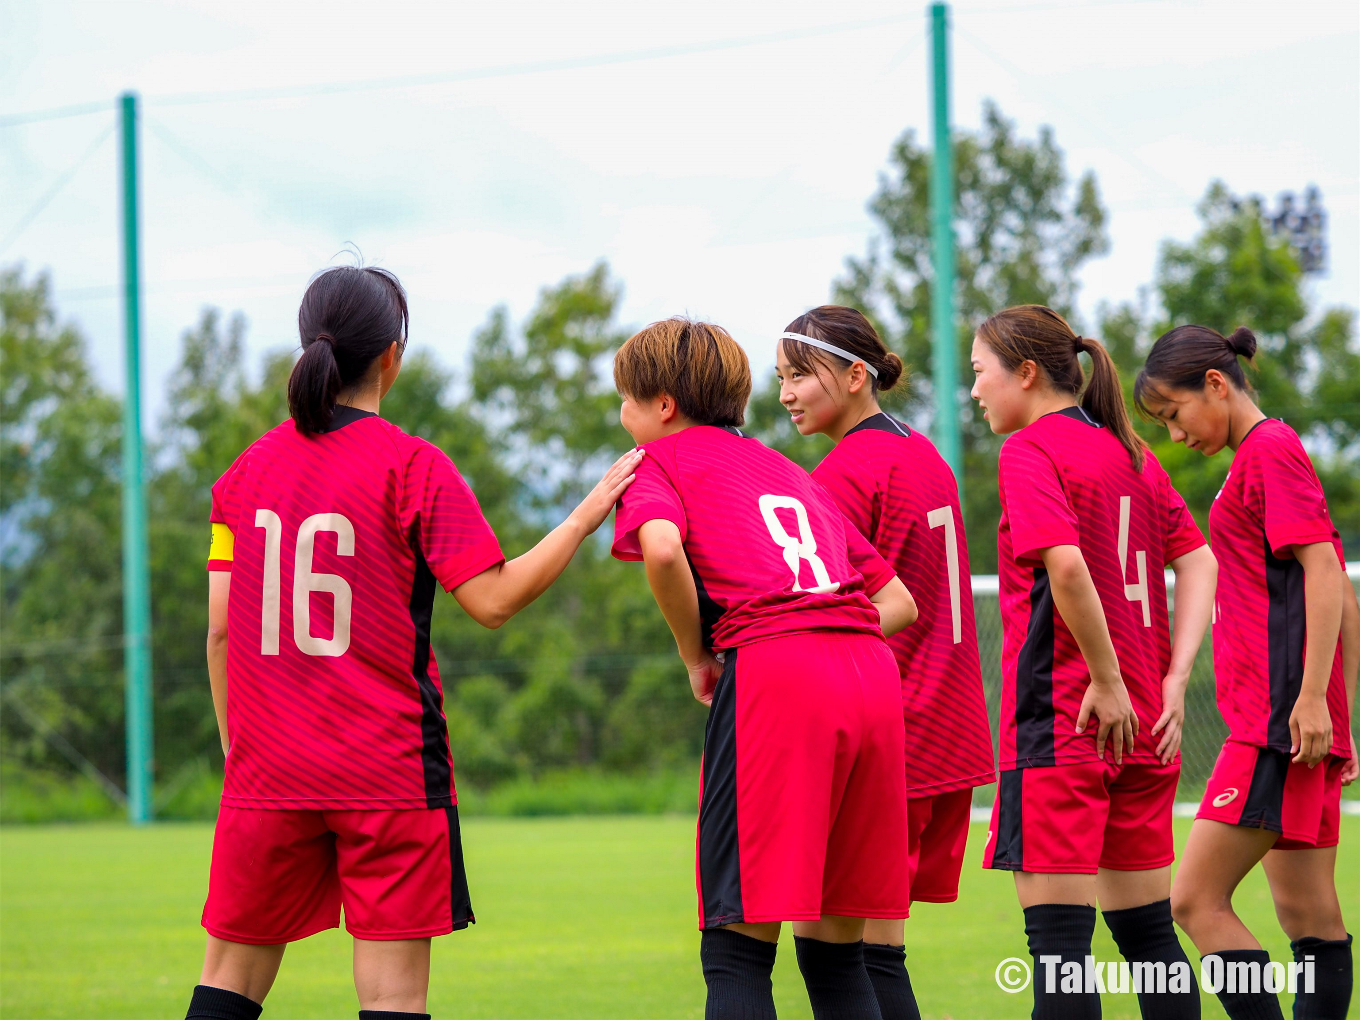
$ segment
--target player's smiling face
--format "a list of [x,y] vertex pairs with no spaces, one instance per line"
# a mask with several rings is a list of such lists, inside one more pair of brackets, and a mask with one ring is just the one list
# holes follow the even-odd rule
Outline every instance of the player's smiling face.
[[971,364],[976,378],[970,394],[978,403],[993,432],[1004,435],[1016,431],[1029,422],[1028,411],[1033,398],[1033,385],[1026,385],[1020,373],[1006,368],[991,347],[976,337],[972,345]]
[[1149,394],[1144,398],[1145,407],[1167,429],[1172,440],[1207,456],[1214,456],[1227,445],[1230,433],[1231,394],[1226,380],[1215,369],[1206,374],[1204,390],[1169,388]]
[[801,435],[811,435],[827,431],[844,410],[845,394],[842,382],[834,373],[818,362],[815,374],[801,371],[790,363],[781,342],[777,349],[776,373],[780,383],[780,402],[790,414],[794,424]]

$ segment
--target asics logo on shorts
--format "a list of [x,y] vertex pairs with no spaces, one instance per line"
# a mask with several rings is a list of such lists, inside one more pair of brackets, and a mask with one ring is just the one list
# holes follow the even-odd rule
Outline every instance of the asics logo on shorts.
[[1212,801],[1213,807],[1223,807],[1235,800],[1239,792],[1237,788],[1230,787],[1215,797]]

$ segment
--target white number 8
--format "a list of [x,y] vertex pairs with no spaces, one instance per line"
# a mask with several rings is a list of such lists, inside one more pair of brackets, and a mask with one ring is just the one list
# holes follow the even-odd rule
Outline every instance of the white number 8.
[[1142,603],[1143,626],[1151,628],[1151,620],[1147,570],[1147,556],[1145,551],[1139,549],[1135,553],[1138,581],[1134,584],[1127,583],[1127,561],[1132,497],[1123,495],[1120,499],[1120,509],[1118,539],[1118,555],[1126,600]]
[[[841,582],[832,581],[824,563],[818,555],[815,539],[812,534],[806,507],[797,498],[766,494],[759,497],[758,504],[772,539],[781,548],[783,557],[793,575],[793,592],[806,591],[816,593],[836,592]],[[775,513],[776,509],[791,509],[796,516],[798,532],[797,537],[788,534],[783,524]],[[802,561],[807,562],[817,583],[813,586],[805,588],[799,584],[799,571]]]

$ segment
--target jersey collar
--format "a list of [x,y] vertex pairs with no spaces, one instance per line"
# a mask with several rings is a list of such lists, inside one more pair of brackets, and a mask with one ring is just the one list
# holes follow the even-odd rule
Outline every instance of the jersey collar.
[[862,431],[873,430],[886,432],[903,437],[909,437],[913,434],[910,428],[884,412],[879,412],[863,421],[846,432],[846,436]]
[[1075,405],[1055,412],[1050,412],[1050,414],[1056,414],[1071,418],[1095,428],[1103,428],[1104,426],[1093,418],[1085,409],[1078,405]]
[[377,417],[376,413],[345,405],[337,405],[332,412],[331,420],[323,431],[325,433],[335,432],[348,425],[365,418]]

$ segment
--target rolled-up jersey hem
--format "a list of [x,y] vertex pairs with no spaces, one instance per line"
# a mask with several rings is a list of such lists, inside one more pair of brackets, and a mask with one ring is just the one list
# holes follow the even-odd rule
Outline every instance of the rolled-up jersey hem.
[[[1269,750],[1278,753],[1292,756],[1297,753],[1290,745],[1279,745],[1260,740],[1255,740],[1241,737],[1231,734],[1226,738],[1228,742]],[[1353,748],[1348,744],[1339,744],[1335,740],[1327,753],[1334,757],[1345,760],[1353,756]]]
[[995,772],[989,771],[984,773],[978,773],[971,776],[947,780],[915,787],[908,787],[907,792],[908,799],[919,799],[954,792],[965,789],[970,789],[995,783],[997,779]]
[[[1100,762],[1093,749],[1089,753],[1065,753],[1050,757],[1003,759],[999,766],[999,771],[1009,771],[1017,769],[1050,767],[1090,762]],[[1123,754],[1122,765],[1162,765],[1161,758],[1153,751],[1141,751]],[[1107,742],[1104,761],[1113,764],[1114,759],[1112,742]],[[1180,755],[1178,751],[1176,756],[1170,764],[1180,764]]]
[[456,794],[451,792],[450,796],[434,798],[437,803],[431,803],[431,799],[423,796],[395,798],[258,798],[224,794],[221,801],[222,806],[240,809],[275,810],[427,810],[433,808],[457,806]]

